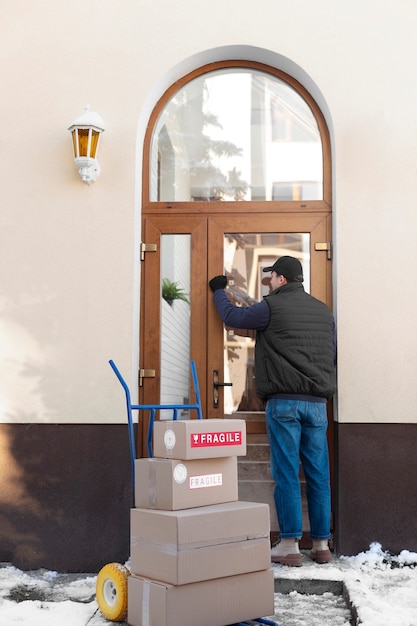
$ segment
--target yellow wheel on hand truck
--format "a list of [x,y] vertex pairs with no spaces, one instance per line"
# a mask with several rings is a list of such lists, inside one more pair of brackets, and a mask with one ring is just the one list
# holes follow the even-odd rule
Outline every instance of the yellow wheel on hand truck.
[[110,621],[123,621],[127,615],[127,607],[128,597],[127,582],[130,572],[128,568],[118,563],[111,563],[104,566],[98,574],[96,585],[96,600],[99,608],[103,616]]

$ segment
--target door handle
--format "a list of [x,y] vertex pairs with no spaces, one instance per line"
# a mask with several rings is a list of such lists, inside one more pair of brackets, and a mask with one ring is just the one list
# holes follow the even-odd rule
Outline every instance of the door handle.
[[230,382],[228,383],[219,381],[219,371],[217,370],[213,370],[213,408],[217,409],[219,406],[219,395],[218,391],[219,387],[224,387],[233,385],[234,384]]

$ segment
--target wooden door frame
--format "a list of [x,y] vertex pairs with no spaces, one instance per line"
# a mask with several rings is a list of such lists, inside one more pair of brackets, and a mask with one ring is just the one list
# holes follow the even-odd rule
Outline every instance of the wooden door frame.
[[[146,254],[142,269],[141,294],[142,310],[140,336],[141,343],[140,358],[141,367],[155,369],[156,377],[145,379],[144,384],[139,390],[140,404],[159,404],[160,392],[161,350],[154,348],[160,346],[161,336],[160,316],[161,312],[161,298],[160,247],[162,234],[191,234],[191,304],[190,335],[191,357],[197,364],[204,418],[224,418],[222,391],[218,410],[212,406],[213,370],[217,369],[222,373],[224,365],[223,324],[215,308],[208,281],[212,276],[224,273],[224,233],[310,233],[311,293],[331,306],[331,266],[325,251],[315,251],[315,243],[330,240],[331,230],[331,214],[323,212],[243,214],[238,216],[234,213],[228,212],[221,215],[204,213],[197,217],[181,216],[144,216],[143,229],[145,241],[156,245],[157,252]],[[149,417],[145,411],[140,417],[138,432],[138,451],[140,456],[147,456],[146,442]],[[331,464],[332,494],[334,491],[334,431],[332,417],[332,405],[330,405],[328,438]],[[254,415],[248,425],[248,432],[255,434],[266,432],[264,420]],[[309,547],[309,538],[303,537],[302,547]]]
[[[332,163],[330,134],[323,114],[314,99],[304,86],[293,77],[274,67],[253,61],[239,60],[224,60],[197,68],[182,77],[171,85],[156,104],[150,116],[144,140],[142,180],[142,208],[144,241],[146,241],[145,228],[146,221],[159,217],[162,221],[169,220],[180,223],[186,217],[206,220],[215,215],[223,218],[227,214],[235,223],[229,232],[238,232],[245,217],[268,215],[272,222],[278,215],[285,220],[285,216],[298,217],[301,222],[320,214],[326,224],[324,241],[331,242],[332,194]],[[155,126],[165,106],[173,95],[187,83],[200,76],[216,70],[233,68],[258,70],[272,75],[290,85],[303,98],[310,108],[317,122],[322,143],[323,175],[323,194],[321,200],[259,201],[227,202],[212,201],[198,202],[194,201],[182,202],[171,201],[163,202],[150,200],[150,149]],[[223,273],[223,268],[218,265],[213,267],[208,259],[206,238],[204,246],[205,254],[200,254],[201,277],[193,276],[192,296],[200,302],[199,314],[193,316],[191,327],[191,342],[192,348],[201,331],[197,322],[207,316],[207,333],[205,337],[207,343],[218,332],[222,337],[222,323],[215,312],[208,286],[202,277]],[[144,329],[160,310],[160,302],[151,287],[142,280],[141,289],[141,300],[140,353],[141,357],[144,343],[148,338],[144,336]],[[312,279],[324,280],[319,289],[314,288],[314,294],[332,307],[332,264],[327,262],[322,272],[315,270],[312,265]],[[194,354],[200,379],[200,385],[204,401],[208,407],[207,395],[211,392],[212,363],[208,364],[202,354]],[[160,285],[159,262],[152,271],[153,278],[150,282]],[[159,376],[155,380],[147,380],[147,389],[159,390]],[[159,336],[154,325],[151,335],[154,345],[159,345]],[[153,234],[156,239],[162,225],[154,222],[156,230]],[[153,305],[148,306],[150,292]]]

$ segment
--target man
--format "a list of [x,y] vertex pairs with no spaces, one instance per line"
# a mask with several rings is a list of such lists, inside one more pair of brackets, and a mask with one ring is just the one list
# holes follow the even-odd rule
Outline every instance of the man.
[[328,544],[330,536],[330,488],[328,452],[326,435],[327,425],[326,401],[334,395],[336,347],[334,318],[327,306],[304,291],[302,266],[298,259],[290,256],[282,256],[270,267],[264,268],[264,272],[271,272],[270,284],[272,291],[263,301],[248,307],[235,307],[224,292],[227,282],[226,276],[215,276],[209,283],[217,310],[224,324],[235,328],[256,329],[255,368],[257,395],[266,402],[266,422],[271,454],[271,473],[275,482],[274,497],[280,531],[280,543],[272,548],[272,561],[291,566],[301,566],[302,562],[298,542],[302,535],[302,509],[298,462],[302,461],[307,489],[307,498],[312,544],[311,558],[318,563],[327,563],[332,559]]

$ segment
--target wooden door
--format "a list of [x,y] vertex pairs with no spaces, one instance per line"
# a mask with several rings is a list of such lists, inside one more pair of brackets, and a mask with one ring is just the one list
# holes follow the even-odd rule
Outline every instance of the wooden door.
[[[263,407],[257,398],[253,367],[254,333],[225,329],[215,310],[208,282],[211,277],[226,272],[229,278],[229,287],[237,302],[244,305],[260,300],[268,291],[268,275],[262,274],[262,268],[272,264],[277,257],[286,254],[297,256],[303,264],[306,290],[331,306],[331,264],[322,244],[329,241],[331,230],[329,212],[295,214],[275,213],[204,215],[197,217],[148,217],[144,219],[144,240],[154,251],[144,253],[141,289],[142,314],[141,323],[141,368],[156,372],[154,377],[141,379],[140,403],[192,401],[192,388],[179,392],[180,382],[169,383],[170,376],[177,382],[173,369],[183,378],[190,358],[196,362],[205,418],[236,417],[246,419],[248,438],[248,456],[239,460],[239,497],[243,500],[269,502],[271,510],[271,530],[278,531],[273,501],[273,485],[269,472],[269,447],[267,441]],[[187,287],[187,301],[175,302],[171,311],[161,295],[164,272],[171,273],[175,264],[188,268],[188,277],[180,273],[182,283]],[[147,417],[143,415],[141,422],[139,450],[146,456]],[[162,397],[171,384],[172,393],[181,393],[179,398]],[[329,428],[330,452],[333,459],[333,431]],[[164,253],[168,247],[170,257],[164,261]],[[305,506],[305,530],[307,534],[308,524]],[[176,318],[186,319],[179,326]]]
[[[178,217],[172,218],[150,217],[143,220],[143,240],[148,251],[142,253],[141,292],[140,356],[140,370],[144,370],[146,375],[139,381],[139,400],[141,404],[177,403],[184,404],[189,401],[193,393],[191,385],[189,364],[191,359],[195,361],[200,384],[203,407],[207,404],[205,387],[207,330],[207,222],[206,218]],[[147,456],[148,415],[144,413],[140,418],[138,433],[138,448],[140,456]],[[176,299],[169,303],[164,297],[163,287],[164,279],[168,279],[181,290],[186,300]]]
[[[321,250],[330,237],[330,226],[328,213],[307,215],[267,214],[237,216],[214,216],[209,219],[208,232],[210,251],[208,262],[209,277],[226,272],[229,280],[229,295],[235,303],[244,306],[260,300],[269,292],[269,274],[263,274],[263,267],[271,266],[277,257],[287,254],[298,257],[303,265],[306,291],[331,306],[330,275],[331,264],[325,252]],[[214,306],[208,303],[208,334],[211,340],[207,347],[207,409],[213,417],[228,417],[245,418],[247,427],[248,447],[247,456],[239,460],[239,498],[243,500],[268,502],[271,512],[271,530],[274,535],[279,533],[273,497],[274,486],[269,469],[269,446],[267,438],[263,403],[256,397],[256,383],[254,373],[255,333],[223,327]],[[304,477],[300,466],[300,474],[303,497],[303,547],[309,545],[308,532],[309,528]],[[329,429],[330,456],[333,460],[333,427]],[[224,385],[215,389],[212,384],[216,376]]]

